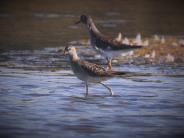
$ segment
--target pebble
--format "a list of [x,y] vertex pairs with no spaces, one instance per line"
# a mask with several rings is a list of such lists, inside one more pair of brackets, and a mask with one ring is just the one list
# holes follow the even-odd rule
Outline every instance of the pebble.
[[117,37],[115,39],[116,41],[121,42],[122,40],[122,34],[120,32]]
[[165,42],[165,38],[163,36],[161,39],[161,44],[164,44]]
[[147,54],[146,53],[145,58],[150,58],[150,56],[151,55]]
[[158,42],[159,40],[160,42],[160,39],[158,35],[154,35],[154,40]]
[[139,32],[137,35],[134,43],[137,45],[142,45],[141,34]]
[[154,49],[153,52],[151,54],[151,58],[154,59],[156,55],[156,53]]
[[148,46],[149,44],[149,40],[145,40],[142,44],[144,46]]
[[122,40],[122,44],[124,44],[129,45],[130,43],[128,38],[126,37]]
[[174,62],[175,59],[174,56],[173,56],[170,54],[169,53],[166,57],[166,62]]
[[183,46],[184,46],[184,40],[182,38],[179,42],[180,45]]

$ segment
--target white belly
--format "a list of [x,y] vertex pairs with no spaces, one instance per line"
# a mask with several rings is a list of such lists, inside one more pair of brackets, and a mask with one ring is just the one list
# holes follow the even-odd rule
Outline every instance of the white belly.
[[109,57],[116,57],[121,55],[125,53],[127,53],[133,50],[131,49],[127,49],[125,50],[104,50],[104,56]]
[[78,77],[77,78],[83,81],[89,82],[92,83],[96,83],[104,81],[108,79],[108,77],[104,77],[92,76],[88,76],[90,75],[85,72],[81,70],[81,72],[75,72],[73,69],[74,74]]
[[133,50],[134,49],[130,49],[118,50],[110,50],[106,49],[108,50],[103,50],[96,47],[93,47],[95,51],[96,51],[100,54],[105,57],[113,57],[111,58],[119,56],[125,53],[127,53]]
[[110,77],[106,77],[92,76],[90,75],[79,66],[81,65],[76,64],[72,64],[71,62],[71,66],[74,73],[77,77],[79,79],[83,81],[94,83],[97,83],[108,79]]

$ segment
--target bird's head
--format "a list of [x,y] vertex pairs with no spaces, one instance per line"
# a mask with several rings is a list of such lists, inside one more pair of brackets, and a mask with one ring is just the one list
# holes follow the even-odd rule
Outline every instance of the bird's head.
[[64,50],[64,55],[66,55],[64,56],[69,55],[69,58],[73,61],[78,61],[80,59],[77,54],[76,49],[76,48],[72,46],[73,47],[66,46]]
[[87,24],[88,20],[89,17],[86,15],[81,15],[80,18],[81,19],[74,24],[77,24],[82,23]]
[[64,50],[64,55],[68,55],[72,56],[72,55],[76,54],[76,49],[77,48],[73,47],[66,46]]

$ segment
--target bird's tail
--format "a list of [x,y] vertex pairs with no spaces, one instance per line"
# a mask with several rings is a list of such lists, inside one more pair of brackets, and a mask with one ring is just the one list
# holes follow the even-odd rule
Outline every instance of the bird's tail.
[[150,73],[143,73],[135,72],[121,71],[110,71],[110,73],[112,76],[121,77],[125,77],[138,76],[152,76],[152,74]]
[[156,73],[147,73],[135,72],[121,71],[110,71],[109,74],[110,72],[111,76],[122,77],[128,77],[143,76],[160,76],[175,77],[184,77],[184,74],[170,74]]

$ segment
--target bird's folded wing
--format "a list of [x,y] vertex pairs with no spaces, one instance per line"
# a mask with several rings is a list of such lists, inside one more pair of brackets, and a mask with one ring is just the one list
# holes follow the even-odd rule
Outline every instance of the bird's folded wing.
[[129,50],[133,49],[131,50],[141,48],[143,47],[140,45],[133,45],[123,44],[119,41],[118,41],[115,39],[113,39],[100,33],[94,33],[94,37],[96,38],[96,43],[97,43],[96,45],[98,48],[115,50],[119,50],[124,49],[122,50],[131,49]]
[[93,76],[100,76],[98,77],[102,76],[100,77],[110,76],[110,75],[106,70],[106,69],[99,65],[92,63],[86,62],[88,61],[80,60],[79,63],[81,67],[84,71],[88,73],[88,75]]

